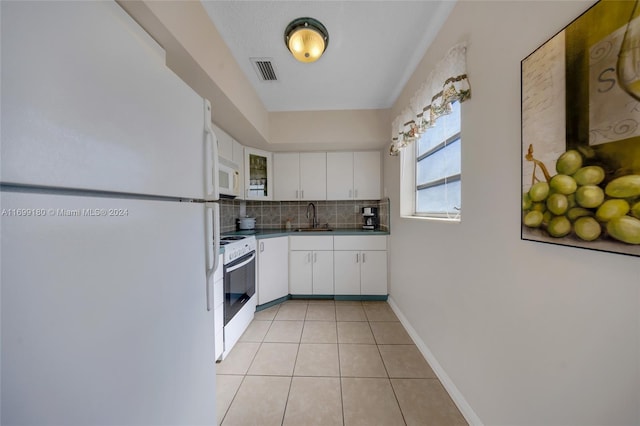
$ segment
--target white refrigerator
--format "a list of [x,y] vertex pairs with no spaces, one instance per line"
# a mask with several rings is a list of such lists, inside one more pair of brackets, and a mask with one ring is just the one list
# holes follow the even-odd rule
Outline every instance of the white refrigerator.
[[0,296],[1,318],[0,424],[57,425],[212,425],[216,423],[215,393],[214,319],[212,287],[219,243],[217,192],[217,142],[211,128],[211,106],[165,66],[164,51],[114,2],[1,2],[1,49]]

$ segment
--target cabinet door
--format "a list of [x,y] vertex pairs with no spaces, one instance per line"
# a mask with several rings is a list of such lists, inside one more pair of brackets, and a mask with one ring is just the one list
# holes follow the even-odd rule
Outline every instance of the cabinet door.
[[363,251],[361,254],[361,294],[366,295],[384,295],[388,294],[387,283],[387,251]]
[[274,200],[285,201],[294,201],[299,199],[300,195],[299,181],[300,171],[300,155],[297,153],[275,153],[273,157],[274,173]]
[[245,199],[254,200],[272,200],[273,181],[272,158],[272,153],[252,148],[245,147],[244,165],[245,177]]
[[279,238],[262,239],[258,241],[258,304],[263,304],[288,295],[289,291],[288,270],[288,237],[277,237]]
[[356,251],[334,251],[334,259],[335,295],[360,295],[360,252]]
[[233,160],[233,140],[230,135],[212,123],[212,127],[217,138],[218,148],[218,155],[221,157],[231,161]]
[[330,295],[334,294],[334,284],[333,251],[315,251],[312,253],[313,259],[313,282],[312,286],[313,294],[318,295]]
[[353,152],[329,152],[327,155],[327,200],[348,200],[353,199]]
[[289,293],[295,295],[308,295],[312,294],[312,251],[289,251]]
[[246,195],[245,196],[244,167],[244,147],[238,142],[234,140],[233,143],[233,162],[239,166],[239,172],[241,177],[239,185],[239,195],[240,193],[239,199],[244,199]]
[[300,198],[304,200],[327,200],[327,153],[300,153],[299,157],[300,183]]
[[353,157],[354,161],[353,171],[354,181],[354,198],[362,200],[376,200],[381,198],[381,165],[380,152],[376,151],[370,152],[355,152]]

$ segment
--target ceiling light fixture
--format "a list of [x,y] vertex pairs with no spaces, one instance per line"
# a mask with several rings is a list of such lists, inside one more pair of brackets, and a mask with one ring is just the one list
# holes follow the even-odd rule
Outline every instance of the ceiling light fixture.
[[328,46],[329,37],[326,29],[322,23],[312,18],[306,17],[293,20],[287,27],[284,34],[285,44],[296,60],[302,62],[313,62],[320,58]]

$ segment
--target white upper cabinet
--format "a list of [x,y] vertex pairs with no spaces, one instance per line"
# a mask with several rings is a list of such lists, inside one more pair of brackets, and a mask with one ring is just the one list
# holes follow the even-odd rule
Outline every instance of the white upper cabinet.
[[244,152],[245,191],[245,199],[250,200],[272,200],[273,196],[273,180],[272,153],[253,148],[245,147]]
[[233,162],[237,165],[239,169],[239,173],[241,177],[239,184],[239,192],[240,196],[237,198],[244,199],[246,195],[245,190],[245,183],[243,178],[244,174],[244,146],[235,140],[233,140]]
[[353,152],[329,152],[327,155],[327,199],[332,200],[353,200]]
[[363,200],[372,200],[381,198],[381,163],[380,152],[373,151],[367,152],[354,152],[353,162],[354,174],[353,180],[354,190],[354,199]]
[[299,153],[275,153],[273,161],[274,163],[274,199],[286,201],[293,200],[297,200],[299,196],[299,175],[300,171],[299,162]]
[[212,127],[217,138],[218,146],[218,156],[228,160],[233,161],[233,141],[232,137],[223,130],[212,123]]
[[274,199],[284,201],[307,200],[327,200],[326,185],[327,170],[326,165],[326,159],[327,153],[274,153]]
[[379,199],[381,196],[381,165],[380,152],[376,151],[367,151],[365,152],[331,152],[327,153],[327,199],[332,200],[366,200]]
[[326,165],[326,153],[300,153],[300,188],[302,200],[327,200],[326,183],[327,170]]
[[234,139],[226,132],[212,123],[212,127],[217,138],[218,144],[218,156],[234,163],[238,168],[240,179],[238,193],[240,194],[238,198],[242,199],[246,198],[244,176],[244,146]]

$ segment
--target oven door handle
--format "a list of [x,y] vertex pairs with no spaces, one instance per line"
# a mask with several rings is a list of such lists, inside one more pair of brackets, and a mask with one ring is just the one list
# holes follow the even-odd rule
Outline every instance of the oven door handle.
[[239,264],[226,269],[227,274],[228,273],[236,270],[246,265],[252,261],[256,258],[256,255],[254,251],[251,255],[251,257]]

